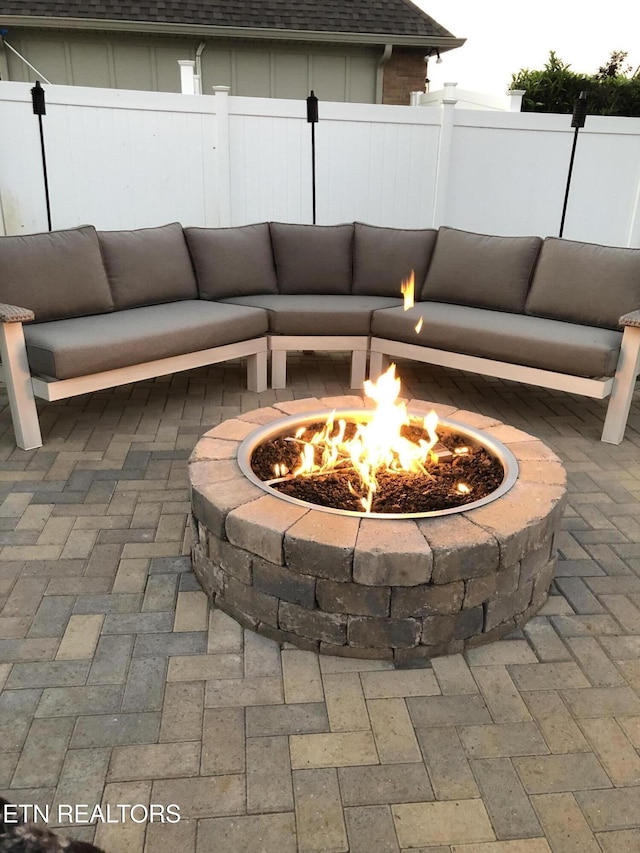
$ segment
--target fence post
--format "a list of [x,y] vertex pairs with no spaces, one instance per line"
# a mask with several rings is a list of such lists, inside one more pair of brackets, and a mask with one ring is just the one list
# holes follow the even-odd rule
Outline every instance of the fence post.
[[507,102],[507,109],[512,112],[521,112],[522,108],[522,102],[523,98],[526,93],[526,90],[517,90],[511,89],[506,92]]
[[180,68],[181,92],[183,94],[197,94],[195,83],[195,60],[178,60],[178,64]]
[[[449,177],[453,136],[453,130],[455,123],[455,107],[457,99],[450,97],[445,97],[442,102],[440,135],[438,147],[433,212],[433,227],[438,227],[446,221],[446,214],[447,210]],[[456,84],[445,83],[445,87],[451,87]]]
[[228,99],[230,87],[226,86],[213,86],[215,102],[216,129],[215,136],[215,149],[217,184],[215,189],[218,200],[218,226],[231,226],[231,194],[229,112],[229,103]]

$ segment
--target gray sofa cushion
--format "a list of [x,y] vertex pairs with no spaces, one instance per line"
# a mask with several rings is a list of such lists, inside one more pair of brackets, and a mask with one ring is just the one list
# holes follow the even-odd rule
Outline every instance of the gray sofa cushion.
[[[615,372],[622,336],[621,332],[577,325],[565,322],[462,306],[424,302],[407,311],[395,308],[374,312],[372,320],[372,334],[378,337],[461,353],[573,375],[593,377],[610,376]],[[420,334],[416,333],[414,327],[420,317],[424,322]]]
[[195,299],[198,295],[196,282],[182,228],[178,222],[165,226],[125,231],[99,232],[98,235],[116,310],[184,299]]
[[267,332],[267,313],[258,309],[198,300],[187,301],[129,309],[102,316],[91,316],[32,325],[25,327],[28,361],[33,372],[59,379],[65,379],[118,368],[197,351],[262,336]]
[[213,299],[277,292],[277,282],[268,222],[232,228],[185,228],[185,235],[196,273],[200,298]]
[[323,296],[319,295],[290,295],[281,294],[236,298],[224,301],[245,306],[251,306],[267,309],[269,316],[269,332],[278,335],[347,335],[366,336],[370,334],[371,315],[374,310],[402,305],[401,299],[387,297],[338,295]]
[[353,225],[324,226],[270,223],[271,236],[276,268],[279,293],[286,294],[346,294],[351,293]]
[[539,237],[509,237],[491,236],[442,227],[439,231],[435,251],[422,292],[422,299],[460,304],[508,312],[524,312],[526,298],[533,270],[542,242]]
[[396,297],[400,294],[401,283],[414,270],[416,285],[416,299],[419,298],[436,241],[438,231],[434,229],[411,230],[380,227],[355,222],[353,260],[353,282],[352,293],[357,294]]
[[0,302],[31,309],[35,313],[37,322],[113,311],[113,301],[103,264],[96,232],[92,225],[79,228],[32,235],[0,237]]
[[618,328],[618,320],[621,315],[640,307],[640,250],[611,247],[556,238],[547,238],[544,242],[526,305],[526,311],[530,314],[609,328]]

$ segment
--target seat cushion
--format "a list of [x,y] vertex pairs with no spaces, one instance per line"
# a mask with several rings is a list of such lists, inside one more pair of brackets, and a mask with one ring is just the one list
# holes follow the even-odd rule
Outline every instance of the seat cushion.
[[182,228],[178,222],[166,226],[124,231],[100,232],[98,235],[116,310],[184,299],[196,299],[198,295],[196,281]]
[[433,257],[422,292],[422,299],[467,305],[501,311],[523,313],[533,270],[542,242],[539,237],[509,237],[491,236],[442,227],[439,232]]
[[[418,304],[407,312],[394,308],[374,312],[372,320],[372,334],[378,337],[553,371],[572,375],[592,377],[612,376],[615,372],[622,336],[620,332],[559,321],[456,305],[426,302]],[[420,333],[416,333],[414,327],[421,317],[424,323]]]
[[28,359],[32,372],[58,379],[65,379],[133,365],[246,340],[264,335],[268,328],[267,313],[259,309],[197,300],[190,300],[130,309],[101,316],[91,316],[25,326],[25,335]]
[[526,311],[530,314],[615,329],[619,327],[618,320],[624,314],[640,307],[640,250],[605,246],[556,238],[547,238],[544,242],[526,304]]
[[438,231],[434,229],[411,230],[372,226],[360,223],[354,224],[353,282],[352,293],[360,295],[370,295],[396,297],[400,295],[401,282],[414,272],[416,285],[416,295],[421,292],[436,241]]
[[0,302],[30,309],[35,313],[36,322],[113,311],[113,301],[102,259],[97,234],[92,225],[79,228],[21,236],[0,237]]
[[264,309],[269,313],[269,332],[276,335],[346,335],[369,336],[372,312],[378,309],[403,305],[401,299],[387,297],[339,295],[326,296],[314,295],[290,295],[281,294],[238,298],[224,301],[243,306],[251,306]]
[[200,298],[215,299],[257,294],[277,293],[277,282],[268,222],[232,228],[185,228],[185,235],[196,273]]
[[304,225],[277,223],[269,223],[277,275],[278,291],[284,294],[350,294],[352,281],[352,248],[354,228],[353,224],[330,226]]

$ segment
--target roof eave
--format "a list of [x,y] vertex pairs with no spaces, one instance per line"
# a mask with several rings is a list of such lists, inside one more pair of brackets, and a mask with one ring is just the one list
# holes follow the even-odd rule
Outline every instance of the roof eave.
[[19,28],[29,27],[36,28],[101,31],[210,37],[237,39],[253,39],[289,41],[307,41],[371,45],[388,44],[418,47],[431,46],[445,52],[462,46],[467,39],[441,36],[411,36],[386,33],[359,33],[261,28],[227,27],[166,22],[125,21],[104,19],[61,17],[0,15],[0,25],[6,28],[14,27]]

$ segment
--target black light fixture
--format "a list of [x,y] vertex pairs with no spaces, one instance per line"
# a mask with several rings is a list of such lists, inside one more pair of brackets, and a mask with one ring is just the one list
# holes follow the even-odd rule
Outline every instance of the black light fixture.
[[315,124],[319,121],[318,112],[318,99],[312,89],[306,100],[307,104],[307,122],[311,124],[312,167],[312,218],[313,224],[316,224],[316,180],[315,157]]
[[424,89],[425,93],[429,93],[430,80],[428,74],[428,69],[429,61],[435,53],[436,57],[436,64],[442,64],[443,61],[440,55],[439,48],[430,48],[428,53],[424,56],[425,68],[425,85]]
[[560,226],[559,237],[563,236],[564,227],[572,174],[577,142],[579,130],[584,127],[587,113],[587,96],[586,91],[581,91],[579,97],[575,99],[574,103],[571,127],[575,129],[569,166],[563,207]]
[[42,116],[46,114],[45,92],[39,81],[36,81],[34,86],[31,90],[33,113],[38,116],[41,150],[41,155],[44,183],[48,230],[52,230],[50,203],[47,168]]

